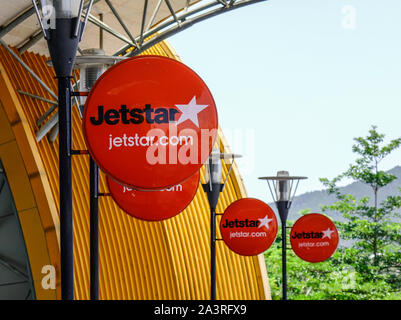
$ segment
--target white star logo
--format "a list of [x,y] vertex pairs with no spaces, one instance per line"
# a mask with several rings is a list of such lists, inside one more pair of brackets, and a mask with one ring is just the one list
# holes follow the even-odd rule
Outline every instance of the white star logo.
[[334,230],[331,230],[329,227],[328,229],[321,232],[323,232],[323,235],[322,239],[327,237],[327,238],[331,239],[331,234],[334,233]]
[[177,125],[187,120],[191,120],[199,129],[198,115],[197,114],[209,106],[207,105],[198,105],[196,102],[196,96],[194,96],[188,104],[180,105],[175,105],[181,112],[182,113],[179,119],[178,120]]
[[263,219],[261,218],[258,219],[260,222],[259,226],[257,227],[260,228],[264,226],[268,229],[269,229],[269,224],[272,220],[273,222],[273,219],[268,219],[267,214]]

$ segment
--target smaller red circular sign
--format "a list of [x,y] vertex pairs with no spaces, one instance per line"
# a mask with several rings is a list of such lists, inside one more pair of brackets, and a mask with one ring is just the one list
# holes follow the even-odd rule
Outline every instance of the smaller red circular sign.
[[106,176],[109,191],[113,199],[121,209],[130,215],[136,218],[149,221],[158,221],[171,218],[184,210],[194,198],[198,188],[200,179],[200,174],[199,171],[183,182],[167,189],[156,191],[144,191],[134,190],[129,187],[121,185],[108,176]]
[[290,240],[292,248],[296,255],[303,260],[310,262],[321,262],[326,260],[332,256],[338,246],[339,238],[337,229],[333,222],[327,217],[321,214],[313,213],[312,214],[308,214],[298,219],[292,228],[290,236]]
[[277,220],[274,211],[265,203],[257,199],[251,198],[244,198],[234,202],[225,210],[220,223],[220,229],[222,237],[227,246],[233,251],[241,255],[248,256],[258,255],[268,249],[273,243],[276,237],[278,228]]

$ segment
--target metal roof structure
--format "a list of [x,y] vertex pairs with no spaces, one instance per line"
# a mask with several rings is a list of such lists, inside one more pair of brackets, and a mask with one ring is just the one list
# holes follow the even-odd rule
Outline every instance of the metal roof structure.
[[[88,19],[88,23],[84,28],[84,33],[78,49],[81,54],[86,49],[99,48],[103,49],[106,55],[129,57],[137,55],[141,53],[170,36],[188,28],[196,23],[231,10],[267,0],[118,0],[83,0],[81,16]],[[38,8],[39,0],[0,0],[2,10],[0,12],[0,44],[8,50],[14,57],[42,86],[56,101],[50,101],[51,107],[37,119],[39,125],[44,125],[37,131],[37,140],[40,141],[47,133],[52,142],[58,136],[58,112],[53,112],[57,107],[57,96],[9,47],[15,48],[20,55],[27,51],[49,56],[48,47],[39,17],[46,18]],[[27,92],[18,92],[43,101],[43,97]],[[53,113],[52,117],[44,124],[43,119]],[[79,108],[78,100],[74,99],[74,103]],[[77,6],[82,0],[75,0]],[[75,86],[80,79],[75,78]]]
[[[85,0],[81,16],[85,16],[89,7],[88,23],[79,50],[99,47],[99,30],[104,34],[104,49],[107,55],[136,55],[162,40],[201,21],[228,11],[265,0],[137,0],[133,1],[127,0],[91,0]],[[20,54],[27,50],[49,56],[46,42],[43,37],[42,29],[35,13],[35,9],[31,0],[1,0],[0,23],[0,39],[12,47],[16,47]]]

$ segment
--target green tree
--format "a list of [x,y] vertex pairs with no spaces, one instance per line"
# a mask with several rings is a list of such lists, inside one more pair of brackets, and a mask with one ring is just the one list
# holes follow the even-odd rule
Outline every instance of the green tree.
[[[356,281],[356,276],[354,268],[349,265],[341,263],[341,252],[336,252],[332,258],[326,261],[319,263],[312,263],[301,260],[291,249],[287,252],[288,299],[293,300],[342,300],[357,299],[358,294],[355,293]],[[274,244],[265,254],[265,260],[270,282],[270,286],[272,294],[272,299],[277,300],[281,299],[282,292],[281,265],[281,234],[278,234],[277,238]],[[296,213],[301,216],[311,213],[310,209],[302,209]],[[295,222],[290,220],[287,226],[292,227]],[[288,235],[287,243],[291,242]]]
[[[345,222],[335,222],[340,232],[340,238],[351,240],[352,246],[340,247],[330,259],[321,263],[310,263],[300,260],[290,249],[287,255],[288,289],[288,299],[297,299],[401,299],[401,223],[397,222],[397,209],[401,208],[401,195],[390,196],[379,203],[379,197],[380,189],[392,182],[397,177],[380,170],[381,161],[389,155],[392,151],[401,146],[401,138],[395,139],[384,145],[384,135],[377,132],[374,125],[366,138],[356,138],[353,150],[358,156],[354,163],[350,165],[348,170],[331,180],[324,178],[320,179],[327,188],[328,192],[336,195],[338,201],[329,206],[322,207],[323,211],[339,211],[345,218]],[[281,299],[281,238],[279,234],[273,246],[266,251],[265,258],[273,299]],[[337,185],[344,177],[370,185],[372,193],[360,199],[350,194],[341,194]],[[299,211],[300,215],[308,214],[309,209]],[[289,221],[289,227],[294,223]]]
[[[385,135],[377,132],[377,127],[372,126],[367,137],[359,137],[354,139],[355,143],[352,149],[358,156],[354,163],[344,172],[331,180],[324,178],[320,179],[330,194],[335,194],[338,201],[331,205],[323,207],[323,211],[339,211],[347,221],[343,223],[337,222],[342,238],[352,240],[352,246],[341,250],[341,263],[349,265],[356,269],[358,279],[366,284],[372,282],[376,287],[380,285],[386,287],[389,292],[383,294],[399,293],[401,288],[401,224],[397,222],[395,218],[401,216],[395,212],[401,207],[401,195],[389,196],[379,204],[378,197],[380,189],[395,180],[395,176],[380,170],[380,164],[387,156],[401,145],[401,138],[395,139],[386,144],[384,142]],[[350,194],[341,194],[337,185],[343,178],[349,178],[353,180],[362,182],[371,187],[372,193],[360,199]]]

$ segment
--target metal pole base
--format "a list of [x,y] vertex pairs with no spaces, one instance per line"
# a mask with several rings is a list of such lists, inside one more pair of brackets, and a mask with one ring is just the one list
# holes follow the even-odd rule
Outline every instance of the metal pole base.
[[74,276],[73,253],[73,226],[72,203],[72,180],[71,149],[72,144],[71,135],[71,98],[70,77],[58,77],[59,102],[59,106],[58,110],[59,114],[59,165],[60,174],[59,178],[60,190],[60,233],[61,277],[61,292],[63,300],[74,300]]
[[289,201],[277,201],[276,203],[277,209],[278,209],[282,227],[282,300],[287,300],[287,268],[286,264],[287,260],[286,254],[287,242],[286,236],[287,238],[286,229],[286,223],[291,202]]
[[98,244],[99,234],[98,213],[99,209],[98,202],[98,178],[99,172],[98,167],[94,161],[90,158],[90,300],[99,300],[99,242]]

